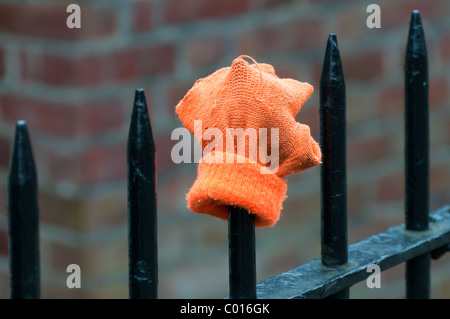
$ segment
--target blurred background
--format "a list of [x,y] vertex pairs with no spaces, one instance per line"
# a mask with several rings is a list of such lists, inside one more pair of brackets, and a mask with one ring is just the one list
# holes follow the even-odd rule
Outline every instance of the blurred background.
[[[157,150],[158,180],[159,298],[221,298],[228,295],[228,264],[227,223],[212,217],[194,214],[186,208],[185,196],[195,179],[197,163],[174,165],[169,155],[175,142],[170,139],[172,129],[182,126],[173,109],[196,80],[230,64],[239,55],[246,54],[261,62],[272,64],[278,75],[311,83],[316,91],[297,116],[297,121],[310,125],[314,139],[319,140],[319,81],[327,38],[330,31],[337,34],[347,87],[348,185],[349,244],[404,222],[404,133],[403,64],[411,10],[421,11],[428,48],[430,77],[431,195],[430,202],[432,211],[450,202],[450,18],[450,0],[412,1],[375,1],[381,7],[381,29],[368,29],[366,8],[373,1],[291,0],[104,0],[76,1],[81,8],[81,29],[68,29],[66,8],[72,1],[34,1],[0,0],[0,298],[9,298],[8,249],[6,187],[15,121],[27,120],[38,170],[39,186],[42,298],[128,298],[126,160],[126,142],[135,88],[143,87],[146,92]],[[261,281],[320,256],[320,166],[288,177],[288,194],[280,220],[274,228],[257,229],[257,280]],[[382,273],[380,289],[368,289],[364,283],[355,285],[351,292],[352,298],[404,298],[404,264]],[[450,298],[450,253],[432,262],[432,298]],[[81,289],[68,289],[66,267],[73,262],[81,267]]]

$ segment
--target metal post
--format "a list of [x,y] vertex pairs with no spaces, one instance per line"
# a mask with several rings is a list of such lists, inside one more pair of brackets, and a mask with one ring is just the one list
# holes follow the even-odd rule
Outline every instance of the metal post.
[[143,89],[136,89],[128,140],[127,162],[128,176],[128,220],[129,242],[129,298],[134,299],[157,298],[158,280],[157,245],[157,212],[156,173],[156,151],[145,96]]
[[[429,108],[428,90],[429,86],[428,75],[428,60],[425,39],[419,11],[412,11],[405,60],[405,192],[406,230],[423,231],[428,229],[429,222]],[[428,253],[410,260],[406,265],[406,292],[407,298],[430,298],[430,254]]]
[[27,128],[25,121],[17,121],[15,136],[9,176],[8,191],[9,237],[9,241],[11,298],[16,299],[36,299],[40,298],[39,230],[39,217],[37,193],[37,175]]
[[[346,89],[336,34],[330,34],[328,39],[321,77],[320,86],[320,124],[322,153],[321,178],[321,250],[322,263],[326,266],[334,267],[348,263],[347,222],[347,194],[346,171]],[[348,298],[350,290],[346,289],[332,296],[335,298]]]
[[255,247],[255,235],[254,216],[244,209],[236,207],[229,207],[229,271],[230,299],[256,299],[256,270]]

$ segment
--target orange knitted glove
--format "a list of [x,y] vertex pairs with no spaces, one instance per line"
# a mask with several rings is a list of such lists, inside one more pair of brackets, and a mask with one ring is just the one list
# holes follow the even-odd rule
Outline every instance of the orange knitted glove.
[[[273,226],[279,218],[287,187],[283,177],[303,170],[320,163],[321,155],[320,148],[311,136],[309,127],[295,121],[295,116],[313,92],[313,86],[291,79],[281,79],[276,76],[274,68],[268,64],[249,64],[240,56],[233,61],[231,67],[222,68],[207,77],[198,80],[176,107],[176,111],[184,125],[199,141],[205,154],[199,164],[197,178],[187,196],[188,206],[193,212],[209,214],[224,219],[228,219],[228,206],[238,206],[246,209],[255,216],[255,227]],[[248,135],[241,142],[245,141],[244,148],[239,143],[237,135],[228,135],[231,129],[240,129]],[[273,154],[265,154],[269,149]],[[270,166],[267,160],[271,157]],[[258,146],[254,145],[256,139]]]

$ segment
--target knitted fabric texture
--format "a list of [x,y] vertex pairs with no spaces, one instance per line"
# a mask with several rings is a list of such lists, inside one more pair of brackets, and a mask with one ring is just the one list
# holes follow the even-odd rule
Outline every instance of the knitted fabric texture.
[[[183,124],[196,138],[205,153],[199,164],[197,178],[187,196],[188,207],[193,211],[228,219],[228,206],[238,206],[246,209],[255,216],[255,227],[273,226],[279,218],[287,187],[284,177],[302,171],[321,162],[321,152],[319,146],[311,136],[309,126],[296,122],[295,116],[313,92],[313,87],[309,84],[290,79],[279,79],[271,65],[260,63],[251,65],[240,56],[233,61],[231,67],[222,68],[207,77],[198,80],[176,107],[176,111]],[[236,135],[227,135],[229,129],[239,129],[253,133],[258,147],[251,147],[252,134],[244,135],[244,151],[240,152]],[[265,158],[261,156],[261,147],[266,147],[265,151],[278,151],[277,166],[274,170]],[[214,134],[214,139],[205,132],[212,127],[222,134]],[[195,128],[195,121],[201,121],[201,130]],[[261,132],[267,133],[264,139]]]

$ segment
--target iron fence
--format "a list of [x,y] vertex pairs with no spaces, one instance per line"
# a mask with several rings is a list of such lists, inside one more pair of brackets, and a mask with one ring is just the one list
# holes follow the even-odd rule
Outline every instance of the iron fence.
[[[401,263],[406,262],[406,298],[430,298],[430,260],[441,256],[450,248],[450,206],[445,206],[433,213],[429,214],[429,121],[428,92],[429,88],[427,52],[422,24],[419,12],[414,11],[411,18],[405,61],[405,223],[348,246],[347,239],[346,126],[346,87],[336,34],[330,34],[327,44],[320,85],[320,138],[323,157],[321,172],[321,258],[310,262],[257,284],[256,277],[255,244],[255,228],[252,215],[238,207],[229,207],[229,269],[230,299],[275,298],[349,298],[350,286],[369,277],[366,268],[374,263],[384,270]],[[129,295],[132,299],[145,298],[157,298],[158,284],[157,230],[156,153],[144,90],[136,90],[129,132],[127,157],[128,175]],[[26,123],[20,120],[16,126],[8,186],[8,197],[11,298],[40,298],[39,232],[36,171]]]

